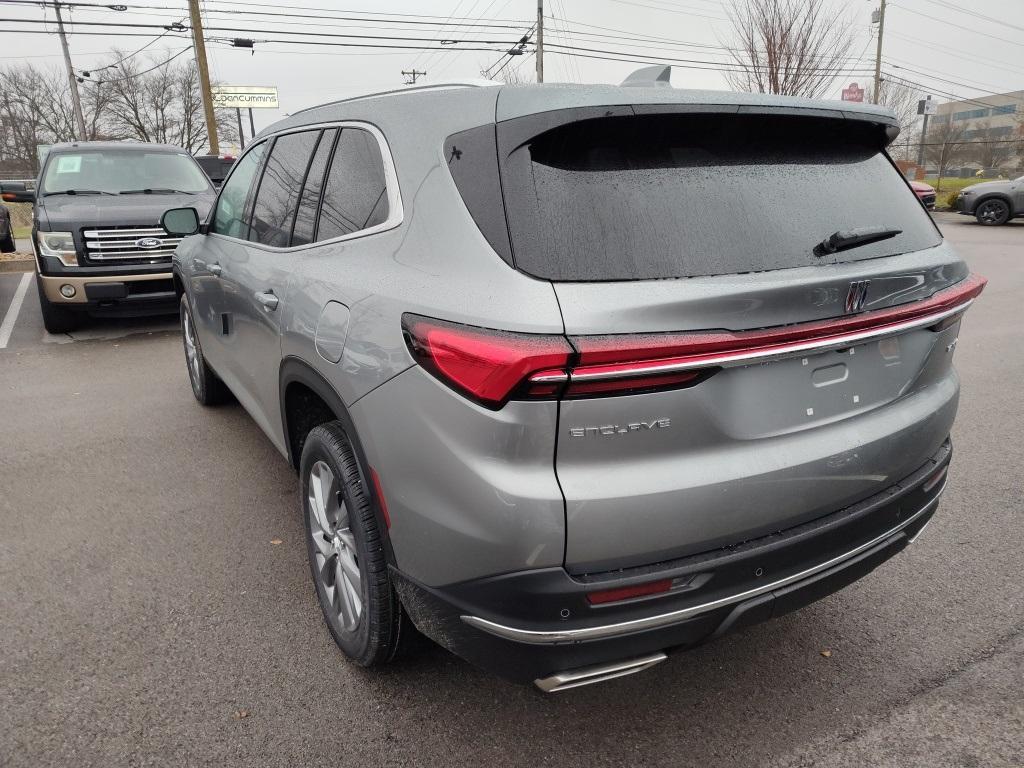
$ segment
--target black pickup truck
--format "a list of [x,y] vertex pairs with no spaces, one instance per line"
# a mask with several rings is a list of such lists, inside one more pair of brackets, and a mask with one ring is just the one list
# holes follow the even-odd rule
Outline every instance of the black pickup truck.
[[38,272],[37,285],[45,328],[53,334],[73,330],[87,313],[126,316],[177,312],[170,266],[171,257],[180,239],[169,235],[160,224],[162,214],[170,208],[193,207],[205,218],[216,197],[216,190],[194,158],[181,147],[146,143],[110,142],[81,142],[55,145],[48,152],[36,184],[32,237]]

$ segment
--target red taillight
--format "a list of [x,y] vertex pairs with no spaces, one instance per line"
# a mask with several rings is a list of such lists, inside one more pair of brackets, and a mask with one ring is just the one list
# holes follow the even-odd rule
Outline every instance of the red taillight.
[[490,409],[501,408],[514,394],[526,398],[549,398],[557,396],[566,378],[565,369],[574,350],[564,336],[514,333],[467,326],[405,314],[403,325],[408,346],[419,363],[439,379]]
[[457,324],[413,315],[403,315],[403,326],[409,347],[417,362],[442,381],[489,408],[499,409],[510,399],[578,398],[628,394],[694,386],[726,366],[749,365],[799,354],[810,354],[854,345],[923,327],[938,329],[956,321],[984,288],[986,279],[974,275],[923,300],[844,317],[748,331],[698,331],[675,333],[573,336],[521,334]]
[[599,605],[669,592],[673,584],[673,579],[664,579],[639,585],[593,592],[587,595],[588,602],[593,605]]

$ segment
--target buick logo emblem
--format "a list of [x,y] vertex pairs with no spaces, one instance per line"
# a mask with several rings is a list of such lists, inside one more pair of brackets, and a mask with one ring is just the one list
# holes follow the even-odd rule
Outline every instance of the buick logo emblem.
[[850,284],[845,303],[845,309],[846,313],[851,313],[860,312],[863,308],[866,302],[870,280],[853,281]]
[[159,248],[162,244],[161,239],[150,237],[137,239],[135,242],[136,246],[141,249],[152,249]]

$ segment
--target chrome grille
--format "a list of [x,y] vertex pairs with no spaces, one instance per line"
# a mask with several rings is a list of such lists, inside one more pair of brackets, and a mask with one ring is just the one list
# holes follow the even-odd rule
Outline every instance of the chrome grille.
[[[182,238],[172,237],[160,226],[150,227],[112,227],[100,229],[84,229],[83,234],[87,258],[94,262],[132,262],[153,263],[163,261],[169,261],[176,247]],[[159,245],[152,248],[144,248],[138,245],[138,241],[148,238],[159,241]]]

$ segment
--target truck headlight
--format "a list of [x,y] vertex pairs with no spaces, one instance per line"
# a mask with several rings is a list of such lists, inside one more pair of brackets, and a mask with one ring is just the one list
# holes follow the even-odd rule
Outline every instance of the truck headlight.
[[78,266],[77,258],[73,236],[71,232],[51,232],[37,231],[37,243],[41,255],[58,258],[64,266]]

